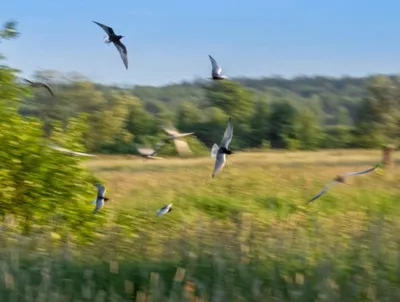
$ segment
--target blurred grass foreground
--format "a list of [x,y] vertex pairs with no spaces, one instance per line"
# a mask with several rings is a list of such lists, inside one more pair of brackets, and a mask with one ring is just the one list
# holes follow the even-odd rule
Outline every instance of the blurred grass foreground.
[[[110,157],[87,161],[83,165],[104,179],[114,203],[110,202],[96,218],[88,217],[87,233],[77,236],[79,229],[63,233],[54,222],[31,227],[26,236],[18,227],[19,223],[7,215],[1,225],[0,242],[1,260],[0,301],[399,301],[400,291],[399,215],[400,211],[398,178],[399,169],[364,175],[350,180],[349,186],[339,185],[310,206],[305,207],[306,200],[321,189],[330,178],[339,173],[363,168],[375,163],[380,154],[376,151],[340,151],[244,153],[231,157],[224,171],[215,179],[210,178],[212,159],[148,161]],[[155,217],[156,209],[171,201],[174,205],[174,211],[159,218]],[[87,212],[91,213],[90,198],[87,198]]]

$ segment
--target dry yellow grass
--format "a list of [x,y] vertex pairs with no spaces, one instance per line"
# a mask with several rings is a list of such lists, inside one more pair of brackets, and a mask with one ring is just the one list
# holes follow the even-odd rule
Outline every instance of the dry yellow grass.
[[[336,175],[349,171],[366,168],[380,161],[381,155],[380,150],[329,150],[316,152],[271,152],[239,153],[228,157],[226,168],[214,179],[210,178],[214,162],[211,158],[181,159],[147,160],[132,157],[128,159],[118,156],[108,156],[85,162],[85,165],[97,175],[105,180],[114,203],[110,203],[110,207],[122,205],[134,207],[144,203],[154,209],[168,202],[174,202],[184,195],[228,196],[252,201],[255,197],[277,195],[290,196],[300,204],[319,190],[322,186]],[[378,182],[381,188],[393,189],[392,184],[400,170],[396,169],[382,178],[375,175],[365,175],[349,179],[349,184],[363,185],[367,186],[373,182]],[[355,186],[351,188],[335,188],[332,194],[339,194],[351,191],[356,194]]]

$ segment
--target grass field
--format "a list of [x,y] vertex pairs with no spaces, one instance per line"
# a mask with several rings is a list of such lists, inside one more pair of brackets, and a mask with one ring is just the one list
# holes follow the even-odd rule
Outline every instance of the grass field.
[[[400,301],[400,221],[398,217],[400,213],[400,169],[382,170],[348,179],[350,185],[338,185],[314,203],[306,207],[305,202],[337,174],[367,168],[380,161],[381,151],[347,150],[314,152],[244,152],[230,156],[224,170],[212,180],[213,159],[208,158],[147,161],[133,157],[118,157],[106,156],[84,162],[86,166],[105,181],[111,200],[104,209],[110,222],[100,233],[95,242],[84,246],[59,241],[46,234],[23,239],[12,232],[12,225],[4,223],[0,237],[1,262],[0,267],[0,301],[308,301]],[[156,218],[156,210],[167,203],[173,203],[175,209],[167,215]]]

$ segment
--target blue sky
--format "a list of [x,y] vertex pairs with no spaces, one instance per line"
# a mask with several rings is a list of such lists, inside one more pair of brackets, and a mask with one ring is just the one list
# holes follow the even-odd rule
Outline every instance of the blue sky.
[[[148,0],[144,1],[124,0],[107,1],[103,0],[11,0],[1,4],[0,21],[4,22],[11,19],[18,21],[21,37],[17,40],[6,41],[0,44],[0,52],[6,55],[8,64],[23,71],[23,75],[30,76],[38,69],[51,69],[66,72],[78,72],[97,82],[146,85],[157,85],[209,77],[211,69],[208,54],[215,57],[229,77],[242,76],[256,77],[274,75],[289,77],[297,75],[352,75],[356,76],[374,73],[397,73],[400,69],[400,0],[336,0],[332,1],[310,0],[232,0],[228,1]],[[128,48],[129,70],[125,69],[117,51],[114,46],[103,43],[105,33],[90,20],[95,20],[113,27],[116,32],[125,36],[122,40]]]

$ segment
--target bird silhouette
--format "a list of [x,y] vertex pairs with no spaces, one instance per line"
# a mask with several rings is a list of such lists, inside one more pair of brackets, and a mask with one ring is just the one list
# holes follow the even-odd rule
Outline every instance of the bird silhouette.
[[100,23],[92,20],[92,22],[93,22],[99,26],[105,31],[108,36],[105,40],[106,43],[113,43],[117,49],[126,68],[127,69],[128,69],[128,65],[127,50],[126,46],[120,41],[124,36],[120,35],[116,35],[113,29],[110,27]]
[[340,183],[345,183],[347,177],[350,176],[358,175],[367,173],[372,171],[376,169],[380,164],[381,163],[377,163],[374,167],[360,171],[356,172],[348,172],[341,175],[338,175],[332,180],[316,195],[306,203],[310,203],[322,196],[324,194],[333,186]]
[[24,81],[28,83],[31,87],[37,88],[38,87],[42,87],[46,89],[54,98],[55,96],[51,88],[48,84],[41,82],[34,82],[24,78]]

